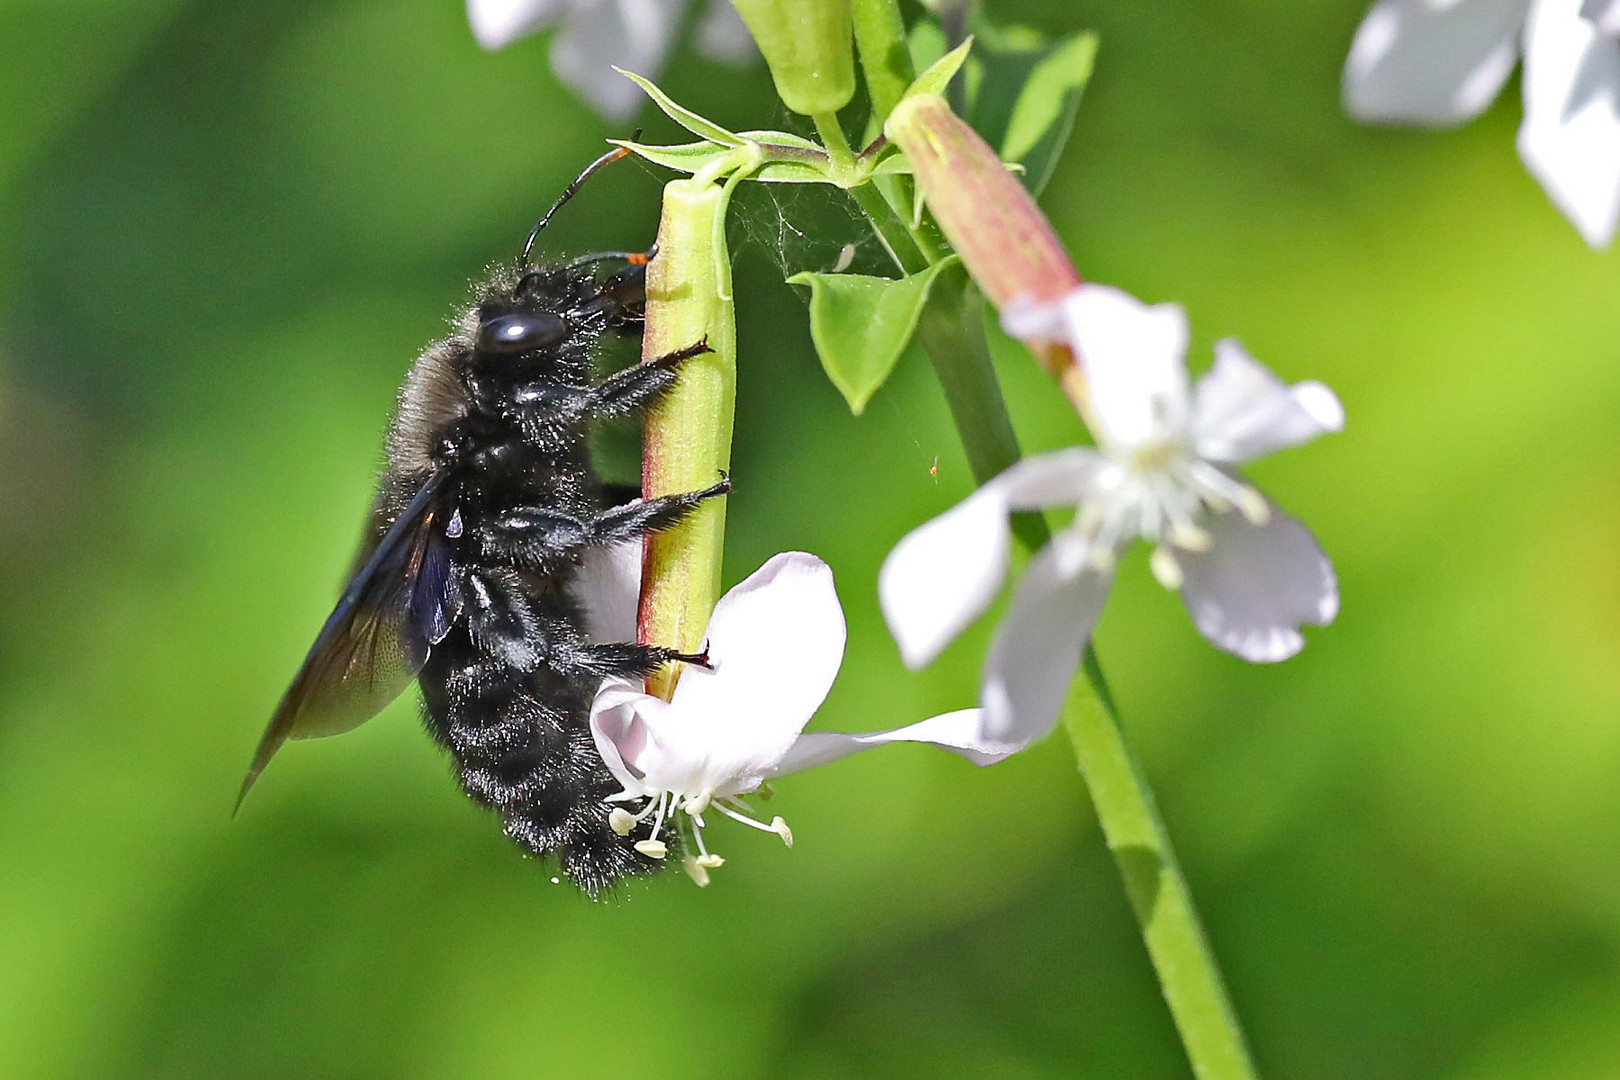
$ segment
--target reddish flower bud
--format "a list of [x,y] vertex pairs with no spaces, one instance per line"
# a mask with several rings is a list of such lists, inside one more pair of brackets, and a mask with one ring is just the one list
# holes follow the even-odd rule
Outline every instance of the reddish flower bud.
[[1039,302],[1051,301],[1081,284],[1078,275],[1047,220],[1024,187],[989,146],[936,95],[918,94],[901,101],[885,124],[885,134],[905,151],[929,208],[975,280],[998,308],[1018,298]]

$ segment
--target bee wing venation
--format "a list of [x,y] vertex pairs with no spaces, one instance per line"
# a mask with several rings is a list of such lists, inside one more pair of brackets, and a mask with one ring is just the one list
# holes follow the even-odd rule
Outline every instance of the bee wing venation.
[[462,600],[452,578],[450,553],[443,531],[448,516],[439,504],[446,474],[441,470],[433,473],[381,538],[346,587],[270,721],[243,782],[237,806],[276,751],[289,739],[315,738],[342,733],[360,725],[396,698],[426,661],[431,647],[447,634],[459,614]]

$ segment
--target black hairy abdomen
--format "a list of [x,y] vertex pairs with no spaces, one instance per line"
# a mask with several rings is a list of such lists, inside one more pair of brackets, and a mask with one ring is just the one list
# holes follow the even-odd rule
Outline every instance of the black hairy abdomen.
[[[608,827],[604,799],[619,789],[601,761],[587,725],[594,684],[559,669],[552,657],[572,651],[581,641],[578,612],[567,593],[552,587],[529,596],[509,592],[497,597],[490,610],[470,609],[435,648],[419,677],[429,731],[454,757],[462,787],[470,797],[498,812],[508,835],[530,853],[555,854],[570,879],[592,895],[625,875],[648,870],[654,865],[633,852],[633,839],[618,836]],[[485,571],[470,565],[460,570],[470,583]]]

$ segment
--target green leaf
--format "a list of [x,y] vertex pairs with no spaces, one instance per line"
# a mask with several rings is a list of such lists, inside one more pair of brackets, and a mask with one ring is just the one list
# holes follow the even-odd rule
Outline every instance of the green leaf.
[[885,157],[875,166],[871,169],[868,175],[874,176],[895,175],[910,175],[914,171],[911,162],[902,154],[892,154]]
[[956,48],[946,54],[920,74],[907,89],[902,98],[919,94],[943,95],[949,83],[966,61],[973,44],[971,35]]
[[[746,132],[743,137],[751,140],[756,137],[769,138],[760,144],[765,153],[765,163],[747,175],[746,179],[770,183],[833,183],[828,173],[831,164],[815,144],[781,132]],[[621,140],[608,140],[614,145],[620,146],[645,159],[678,172],[696,173],[716,162],[736,153],[736,148],[703,142],[664,146],[647,145]],[[815,155],[815,160],[772,159],[770,153],[772,146],[783,147],[791,151]]]
[[820,145],[804,137],[787,132],[775,130],[752,130],[740,133],[740,138],[762,144],[788,147],[815,152],[824,156],[825,152]]
[[1049,179],[1058,157],[1071,134],[1081,95],[1091,73],[1097,47],[1097,35],[1090,33],[1071,34],[1052,42],[1028,27],[998,27],[980,18],[973,23],[979,42],[965,72],[968,105],[964,117],[1004,158],[1025,165],[1025,186],[1037,195]]
[[1071,35],[1054,46],[1032,69],[1013,109],[1001,148],[1001,155],[1005,160],[1021,162],[1026,169],[1025,184],[1036,194],[1044,187],[1072,131],[1080,99],[1092,73],[1098,41],[1094,33]]
[[689,131],[703,139],[728,147],[742,146],[744,140],[734,133],[706,119],[678,104],[652,82],[636,74],[614,67],[615,71],[637,84],[667,116]]
[[921,311],[937,273],[959,261],[954,255],[917,273],[898,280],[858,275],[802,272],[787,279],[789,283],[811,287],[810,314],[811,336],[828,377],[844,396],[853,414],[860,415],[874,392],[887,380],[915,329]]
[[613,145],[620,146],[645,159],[679,172],[694,173],[717,160],[732,153],[734,148],[722,146],[709,142],[702,142],[667,146],[647,145],[621,140],[608,140]]
[[809,163],[785,161],[767,162],[748,177],[750,180],[767,183],[835,183],[827,173],[825,169]]
[[908,32],[906,45],[911,56],[913,70],[926,70],[942,58],[946,50],[946,38],[943,30],[933,17],[920,19]]

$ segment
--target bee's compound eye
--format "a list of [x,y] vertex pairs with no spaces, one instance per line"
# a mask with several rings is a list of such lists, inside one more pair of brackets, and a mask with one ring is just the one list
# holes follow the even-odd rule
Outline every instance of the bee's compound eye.
[[478,350],[487,354],[510,356],[557,345],[563,340],[569,327],[561,317],[544,312],[507,314],[486,320],[479,327],[476,345]]

